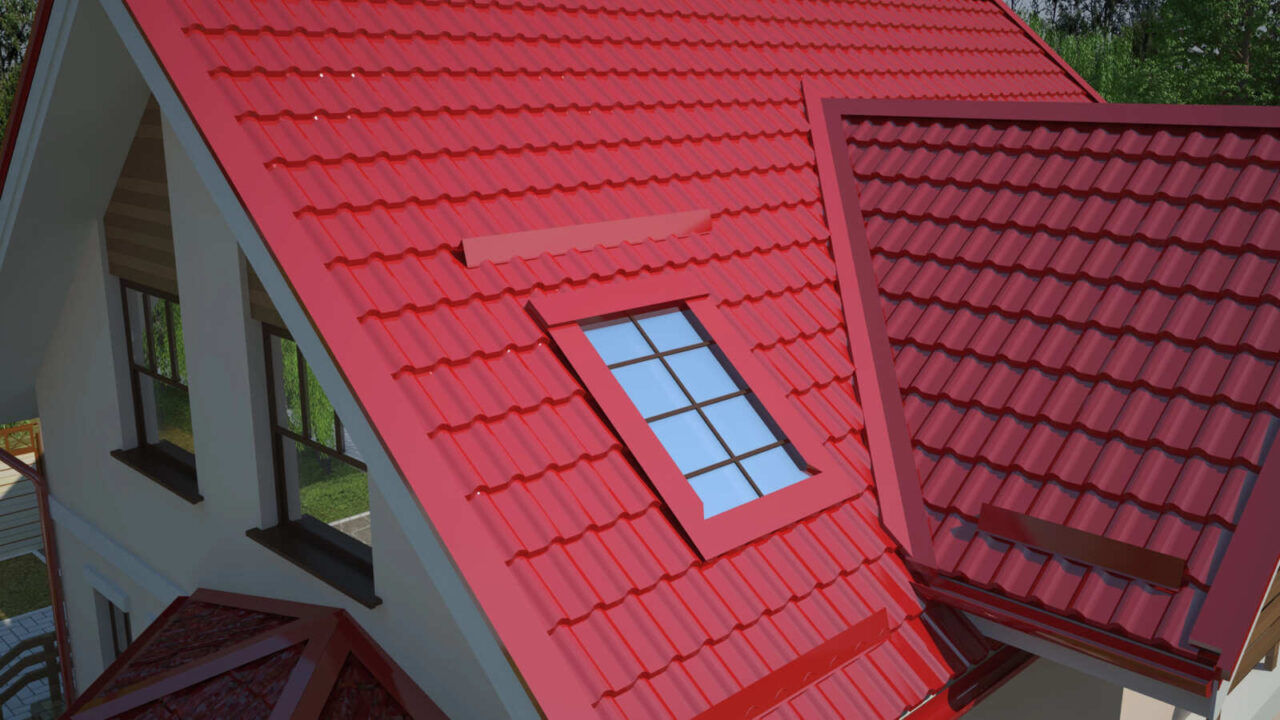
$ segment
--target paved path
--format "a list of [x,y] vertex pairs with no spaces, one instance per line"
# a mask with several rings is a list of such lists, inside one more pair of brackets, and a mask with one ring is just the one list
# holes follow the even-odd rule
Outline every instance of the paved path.
[[367,545],[371,545],[371,528],[370,511],[362,513],[330,523],[333,527],[353,537]]
[[[54,620],[51,606],[12,618],[0,620],[0,656],[19,642],[30,637],[54,631]],[[48,681],[42,680],[29,686],[3,706],[3,720],[26,720],[29,716],[28,711],[32,703],[49,698]]]

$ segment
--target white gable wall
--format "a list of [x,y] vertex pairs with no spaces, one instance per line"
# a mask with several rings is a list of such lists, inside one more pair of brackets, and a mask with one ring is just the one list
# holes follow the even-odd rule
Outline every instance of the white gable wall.
[[[42,421],[77,689],[82,691],[104,667],[93,591],[104,584],[127,599],[136,637],[176,594],[204,587],[345,608],[448,714],[457,717],[532,717],[532,703],[510,703],[511,687],[495,691],[492,668],[484,668],[431,577],[440,572],[457,574],[441,552],[429,574],[418,538],[432,535],[417,505],[392,508],[378,487],[404,488],[400,477],[387,477],[388,461],[370,462],[375,589],[385,602],[371,611],[245,536],[246,530],[270,524],[275,518],[266,411],[261,326],[248,317],[245,261],[227,222],[168,122],[165,127],[166,156],[200,488],[204,501],[194,506],[109,456],[109,452],[133,444],[132,403],[127,383],[119,284],[107,274],[101,217],[148,92],[96,2],[78,3],[76,26],[94,38],[101,62],[63,63],[60,88],[74,81],[111,87],[108,76],[123,75],[131,91],[114,97],[99,139],[83,144],[113,146],[75,159],[45,154],[38,172],[92,179],[85,193],[92,201],[46,213],[45,227],[57,229],[57,249],[66,277],[47,320],[48,346],[35,374],[36,409]],[[362,449],[373,434],[361,415],[343,411],[343,419]],[[10,262],[35,244],[16,234],[0,269],[0,277],[17,273]],[[40,196],[49,189],[31,186],[21,204],[25,210],[44,204],[55,210],[59,199]],[[27,275],[40,276],[49,261],[25,266]],[[422,526],[407,532],[398,525],[405,518]]]

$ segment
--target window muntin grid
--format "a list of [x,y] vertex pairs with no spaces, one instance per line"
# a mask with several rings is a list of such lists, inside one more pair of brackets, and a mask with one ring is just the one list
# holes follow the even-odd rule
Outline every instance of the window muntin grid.
[[707,518],[792,484],[809,476],[792,445],[777,429],[719,351],[682,308],[671,308],[582,326],[584,333],[702,501]]

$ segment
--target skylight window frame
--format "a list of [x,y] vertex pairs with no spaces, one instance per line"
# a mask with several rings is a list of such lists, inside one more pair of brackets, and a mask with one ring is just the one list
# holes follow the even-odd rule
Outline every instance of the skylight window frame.
[[[602,286],[586,286],[533,297],[527,306],[583,385],[659,497],[665,503],[698,554],[705,560],[720,556],[854,496],[862,486],[830,450],[816,425],[802,417],[776,377],[758,360],[746,340],[714,302],[705,288],[690,284],[687,274],[678,284],[662,278],[638,278]],[[771,424],[802,459],[800,467],[810,473],[809,477],[709,517],[704,517],[703,502],[586,334],[583,325],[674,307],[685,308],[718,351],[758,405],[767,424]]]

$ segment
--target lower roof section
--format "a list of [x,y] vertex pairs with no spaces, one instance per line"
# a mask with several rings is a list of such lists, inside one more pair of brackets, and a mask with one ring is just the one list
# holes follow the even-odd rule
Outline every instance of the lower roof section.
[[73,703],[66,716],[80,720],[115,718],[167,720],[195,720],[217,718],[315,717],[324,720],[390,719],[443,720],[446,716],[344,610],[202,589],[176,600]]
[[1265,509],[1280,486],[1280,467],[1269,458],[1280,410],[1280,113],[1273,109],[837,99],[821,101],[835,182],[823,185],[851,215],[844,231],[868,249],[889,339],[879,352],[893,357],[905,408],[894,441],[913,455],[924,502],[905,516],[931,535],[935,562],[922,561],[950,584],[1009,601],[1003,623],[1056,617],[1068,640],[1098,652],[1131,652],[1149,671],[1180,687],[1209,685],[1233,674],[1271,581],[1280,538]]

